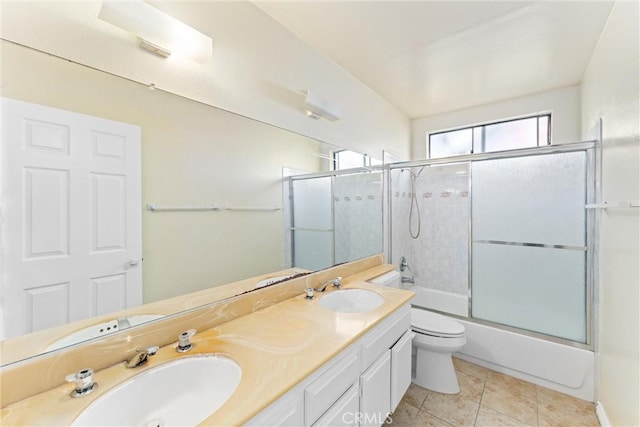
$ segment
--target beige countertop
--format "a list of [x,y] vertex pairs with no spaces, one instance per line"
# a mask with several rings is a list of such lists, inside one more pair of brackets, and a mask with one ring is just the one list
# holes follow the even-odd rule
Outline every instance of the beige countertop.
[[[118,384],[131,377],[153,367],[176,358],[206,353],[222,355],[232,359],[242,367],[242,379],[231,399],[200,425],[241,425],[252,418],[350,345],[386,317],[411,300],[414,293],[398,289],[382,287],[362,281],[365,276],[372,277],[390,270],[389,266],[380,266],[344,279],[344,288],[364,288],[372,290],[384,297],[384,304],[373,310],[358,314],[336,313],[326,310],[319,305],[319,297],[308,301],[302,294],[196,334],[193,339],[194,349],[188,353],[180,354],[175,351],[175,343],[164,347],[144,366],[127,370],[122,363],[96,372],[95,379],[100,385],[96,391],[82,398],[71,398],[69,394],[72,388],[71,384],[63,385],[7,406],[0,411],[0,425],[70,425],[84,408]],[[335,291],[329,286],[325,294]]]

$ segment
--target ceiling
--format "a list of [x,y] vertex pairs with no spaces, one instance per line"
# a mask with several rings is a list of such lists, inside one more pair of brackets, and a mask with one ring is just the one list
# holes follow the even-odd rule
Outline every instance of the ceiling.
[[411,118],[423,117],[573,85],[579,84],[613,5],[613,1],[496,1],[254,1],[255,5],[312,47],[321,52],[387,100]]

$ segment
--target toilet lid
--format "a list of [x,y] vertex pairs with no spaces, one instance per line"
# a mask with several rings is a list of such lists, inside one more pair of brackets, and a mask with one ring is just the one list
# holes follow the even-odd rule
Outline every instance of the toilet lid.
[[412,329],[430,335],[449,337],[460,336],[465,333],[465,328],[463,324],[445,316],[422,309],[412,308],[411,310],[412,324]]

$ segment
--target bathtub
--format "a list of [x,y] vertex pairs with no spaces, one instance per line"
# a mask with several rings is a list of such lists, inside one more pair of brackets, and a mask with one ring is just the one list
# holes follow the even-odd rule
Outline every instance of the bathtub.
[[[459,358],[496,371],[591,402],[595,401],[595,353],[589,350],[525,335],[470,321],[454,318],[466,326],[467,343],[461,351],[454,355]],[[466,317],[468,308],[468,300],[466,296],[411,285],[408,290],[416,292],[416,297],[411,301],[412,305],[455,314]]]
[[415,285],[411,285],[406,289],[415,292],[416,295],[411,303],[413,305],[466,317],[468,312],[468,296],[423,287]]

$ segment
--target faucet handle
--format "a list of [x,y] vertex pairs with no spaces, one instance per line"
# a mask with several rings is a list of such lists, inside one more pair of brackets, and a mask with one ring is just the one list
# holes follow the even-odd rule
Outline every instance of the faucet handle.
[[74,389],[70,395],[75,398],[83,396],[90,393],[97,388],[98,384],[94,382],[94,374],[92,369],[87,368],[74,373],[70,374],[65,377],[65,381],[74,383]]
[[336,277],[332,282],[334,287],[338,288],[339,290],[342,286],[342,277]]
[[314,288],[305,288],[306,295],[305,298],[308,299],[313,299],[314,297]]
[[178,345],[175,349],[179,352],[185,352],[190,350],[194,345],[190,342],[190,338],[197,332],[194,328],[189,330],[181,333],[178,337]]

